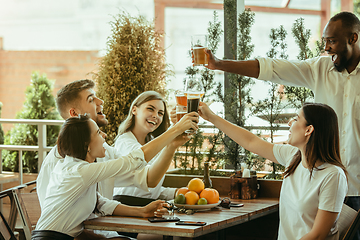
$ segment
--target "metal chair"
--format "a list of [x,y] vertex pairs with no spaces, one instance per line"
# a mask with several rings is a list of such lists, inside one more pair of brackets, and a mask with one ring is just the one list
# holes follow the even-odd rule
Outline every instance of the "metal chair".
[[7,222],[5,218],[1,212],[0,213],[0,239],[3,240],[16,240],[16,238],[13,232]]
[[32,230],[34,230],[37,222],[40,217],[41,213],[41,209],[37,194],[35,192],[33,193],[23,193],[18,189],[14,189],[13,192],[14,198],[17,208],[21,222],[22,222],[24,234],[26,239],[30,240],[31,238],[31,234]]
[[[354,218],[350,225],[345,232],[345,233],[342,239],[341,236],[341,234],[339,239],[346,240],[353,240],[354,237],[358,229],[359,231],[360,227],[360,209],[356,214]],[[355,210],[352,211],[356,212]]]

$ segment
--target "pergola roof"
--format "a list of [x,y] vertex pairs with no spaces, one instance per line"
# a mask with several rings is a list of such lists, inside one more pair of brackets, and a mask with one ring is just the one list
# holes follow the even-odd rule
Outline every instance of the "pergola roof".
[[[270,12],[275,13],[298,14],[302,14],[317,15],[321,17],[321,29],[323,29],[330,18],[330,10],[331,0],[320,0],[320,9],[310,9],[310,5],[304,4],[302,0],[300,5],[300,0],[285,0],[263,1],[259,0],[247,1],[245,0],[245,8],[249,8],[255,12]],[[165,8],[168,7],[194,8],[213,9],[223,9],[223,0],[154,0],[155,6],[155,29],[163,33],[165,24]],[[353,11],[353,0],[341,0],[341,11]],[[246,5],[249,2],[254,5]],[[293,5],[298,7],[292,8]]]

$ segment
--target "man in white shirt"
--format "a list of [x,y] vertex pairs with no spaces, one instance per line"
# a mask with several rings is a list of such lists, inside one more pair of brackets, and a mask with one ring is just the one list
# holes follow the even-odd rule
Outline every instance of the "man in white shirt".
[[[83,114],[89,115],[96,122],[99,127],[104,126],[108,124],[106,117],[102,112],[103,106],[103,101],[97,97],[94,90],[95,84],[92,80],[85,79],[72,82],[68,84],[58,91],[56,101],[58,110],[63,118],[65,119]],[[147,163],[144,158],[140,158],[139,160],[130,164],[125,161],[122,163],[124,170],[121,175],[116,177],[118,182],[120,182],[123,186],[136,185],[144,190],[148,190],[148,187],[155,187],[160,180],[158,171],[159,169],[147,167]],[[43,206],[51,174],[58,161],[62,160],[55,146],[49,153],[42,164],[37,180],[37,192],[41,208]],[[114,184],[114,178],[110,178],[98,183],[97,190],[106,199],[112,199]],[[100,162],[121,157],[121,155],[113,148],[104,143],[104,147],[106,150],[106,157],[96,160]],[[173,152],[178,148],[174,144],[170,144],[166,147],[166,151]],[[162,168],[169,165],[163,161],[159,161],[156,165]],[[141,174],[142,171],[135,171],[146,167],[149,170],[145,170],[146,174]],[[112,234],[106,236],[109,237],[115,236]],[[109,204],[111,204],[112,200],[108,200]],[[112,232],[117,236],[116,232]],[[185,141],[185,137],[184,140],[178,141]]]
[[[89,114],[92,119],[96,122],[99,127],[104,126],[108,124],[106,117],[102,112],[103,106],[103,101],[97,97],[94,90],[95,84],[92,80],[85,79],[72,82],[66,85],[58,91],[56,100],[58,111],[64,119],[82,114]],[[57,162],[62,159],[57,152],[56,145],[49,153],[42,164],[37,180],[37,192],[40,204],[42,206],[44,202],[51,174]],[[125,186],[132,184],[134,180],[138,180],[139,176],[136,175],[137,171],[130,171],[143,168],[147,165],[146,160],[136,162],[128,172],[121,175],[121,179]],[[112,199],[113,178],[111,178],[103,181],[98,184],[98,191],[108,199]],[[108,159],[114,159],[121,156],[111,147],[104,143],[104,147],[106,150],[106,157],[102,159],[98,159],[98,161],[104,161]],[[118,236],[117,232],[105,232],[103,235],[110,237]],[[110,206],[112,201],[108,201]],[[92,234],[90,233],[84,232],[87,234]]]
[[[340,149],[342,161],[348,172],[349,189],[345,203],[356,210],[360,208],[360,161],[359,157],[360,149],[360,45],[359,35],[360,31],[360,21],[355,15],[349,12],[340,12],[330,19],[323,32],[323,39],[326,41],[325,50],[330,56],[324,56],[302,61],[291,61],[279,59],[261,58],[245,61],[223,60],[218,59],[212,54],[210,50],[206,50],[209,60],[208,69],[220,70],[287,85],[306,87],[312,90],[315,95],[315,102],[324,103],[332,107],[337,114],[339,120],[340,138]],[[360,239],[359,231],[356,239]]]

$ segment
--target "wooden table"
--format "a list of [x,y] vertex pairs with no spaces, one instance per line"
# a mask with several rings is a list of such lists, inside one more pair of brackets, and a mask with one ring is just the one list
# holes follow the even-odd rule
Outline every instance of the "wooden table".
[[190,215],[175,213],[175,215],[184,221],[204,221],[208,224],[204,226],[189,226],[177,225],[173,222],[150,223],[146,218],[123,217],[109,216],[101,217],[83,222],[86,229],[91,229],[126,232],[147,233],[169,236],[189,237],[190,238],[201,236],[213,232],[219,232],[218,238],[222,238],[222,231],[227,228],[276,212],[279,208],[279,203],[278,199],[272,198],[260,198],[249,200],[233,199],[232,202],[244,203],[244,207],[236,208],[234,207],[230,209],[219,207],[209,210],[196,212],[192,215]]

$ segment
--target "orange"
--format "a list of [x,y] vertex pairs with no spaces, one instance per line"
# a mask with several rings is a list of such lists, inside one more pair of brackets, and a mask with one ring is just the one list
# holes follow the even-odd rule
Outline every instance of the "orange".
[[188,186],[187,186],[190,191],[194,191],[199,194],[205,187],[205,186],[202,180],[198,178],[194,178],[189,181]]
[[199,196],[196,192],[192,191],[188,191],[185,195],[186,200],[186,204],[193,205],[194,205],[198,202],[199,198]]
[[218,203],[219,199],[219,194],[217,190],[215,189],[209,188],[205,188],[200,194],[200,198],[205,198],[207,200],[208,204],[211,204]]
[[175,196],[178,196],[180,194],[184,194],[184,195],[190,190],[186,187],[181,187],[183,188],[179,188],[177,191]]

